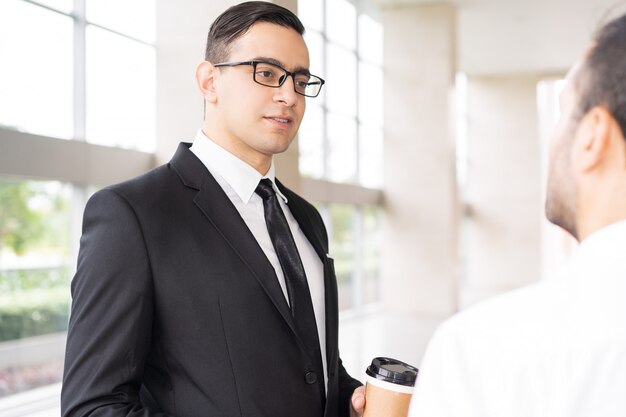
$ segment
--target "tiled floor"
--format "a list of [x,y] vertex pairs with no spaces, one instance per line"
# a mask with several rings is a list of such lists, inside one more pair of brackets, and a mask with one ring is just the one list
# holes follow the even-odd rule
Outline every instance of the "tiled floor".
[[[428,340],[441,319],[402,315],[374,313],[356,318],[343,318],[340,322],[339,336],[340,352],[345,367],[352,376],[363,381],[365,377],[365,370],[372,358],[379,356],[386,356],[401,360],[418,367]],[[0,398],[0,417],[60,417],[59,399],[61,384],[56,384],[9,397]]]

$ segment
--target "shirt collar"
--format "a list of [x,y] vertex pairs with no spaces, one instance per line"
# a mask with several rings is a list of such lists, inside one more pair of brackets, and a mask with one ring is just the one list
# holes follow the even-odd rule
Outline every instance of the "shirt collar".
[[595,231],[585,238],[579,245],[576,251],[577,254],[584,254],[589,253],[604,257],[623,257],[623,249],[626,244],[626,220],[620,220]]
[[275,191],[287,204],[287,199],[276,185],[275,178],[275,169],[273,159],[270,168],[265,176],[261,175],[258,171],[220,146],[205,135],[203,131],[199,129],[191,148],[194,153],[213,175],[218,175],[224,179],[241,199],[244,204],[247,204],[254,193],[261,179],[269,178]]

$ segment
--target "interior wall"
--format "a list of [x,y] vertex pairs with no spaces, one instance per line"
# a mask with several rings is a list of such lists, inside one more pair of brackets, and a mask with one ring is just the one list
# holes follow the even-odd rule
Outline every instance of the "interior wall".
[[468,215],[462,241],[465,246],[466,259],[465,272],[460,295],[462,307],[492,295],[534,282],[540,278],[541,266],[541,218],[542,214],[541,187],[541,151],[537,115],[537,85],[542,77],[531,75],[516,76],[472,77],[468,78],[468,127],[469,155],[467,195]]

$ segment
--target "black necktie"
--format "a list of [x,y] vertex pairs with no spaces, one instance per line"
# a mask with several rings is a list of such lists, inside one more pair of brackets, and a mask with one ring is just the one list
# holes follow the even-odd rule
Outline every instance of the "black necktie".
[[323,387],[323,379],[320,345],[315,317],[306,275],[292,234],[285,216],[281,208],[276,194],[269,179],[262,179],[255,191],[263,200],[266,225],[273,245],[284,274],[291,311],[295,322],[312,358],[316,363],[312,364],[313,369],[309,370],[317,373],[307,372],[305,377],[308,383],[320,382]]

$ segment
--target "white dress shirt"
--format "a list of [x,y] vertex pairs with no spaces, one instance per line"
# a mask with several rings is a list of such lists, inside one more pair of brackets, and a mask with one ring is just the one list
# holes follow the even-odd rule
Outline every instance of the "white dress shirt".
[[585,416],[626,417],[626,221],[620,221],[597,231],[584,240],[557,277],[494,298],[462,312],[442,324],[431,340],[424,356],[409,413],[410,417],[462,416],[467,417],[580,417]]
[[227,195],[256,239],[261,248],[274,268],[285,297],[289,303],[285,282],[285,278],[267,229],[264,214],[263,199],[254,192],[261,179],[267,178],[271,180],[275,191],[279,197],[278,200],[287,220],[303,264],[311,294],[312,302],[316,320],[321,349],[322,362],[326,388],[328,383],[326,358],[325,305],[325,296],[323,264],[315,250],[302,231],[289,209],[287,198],[280,192],[275,183],[275,170],[273,161],[269,170],[265,176],[261,175],[258,171],[209,139],[200,129],[190,149],[207,168]]

